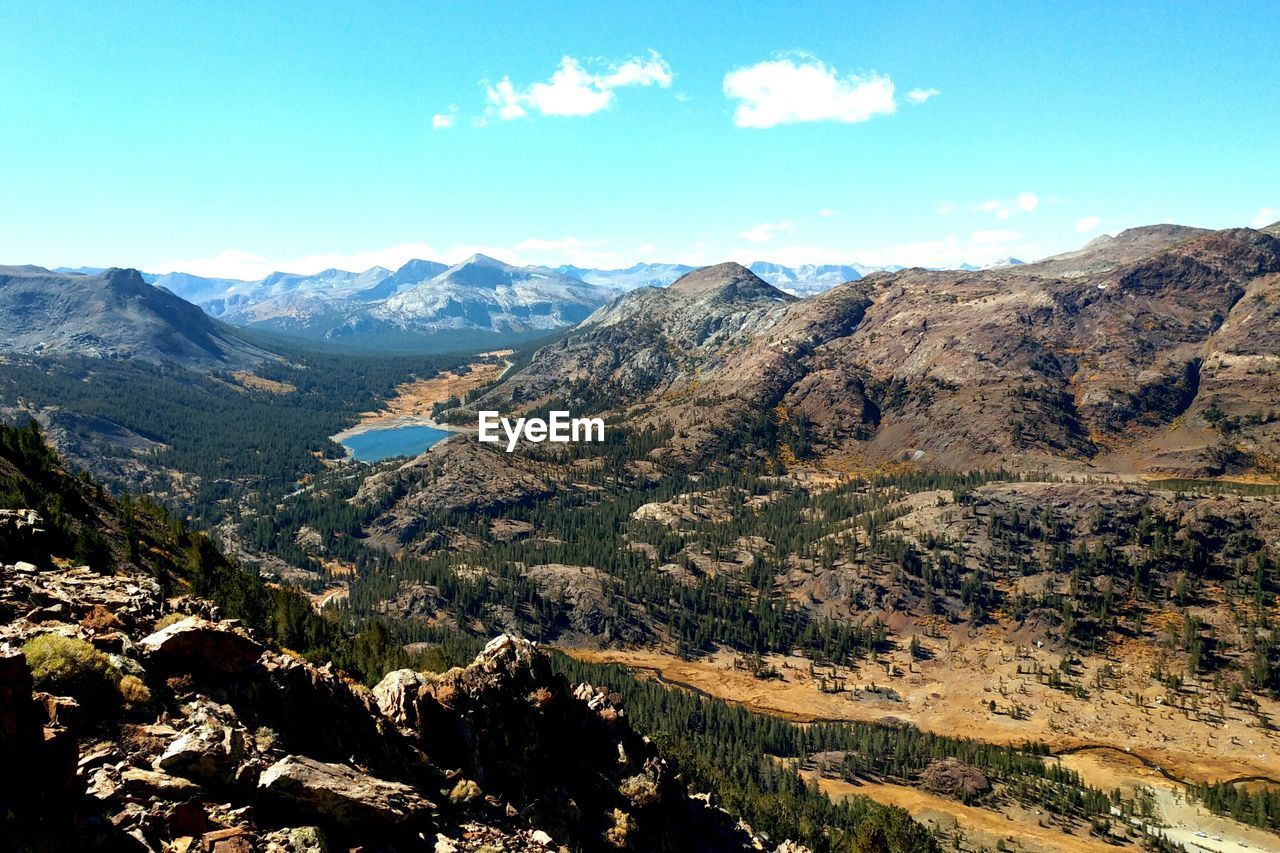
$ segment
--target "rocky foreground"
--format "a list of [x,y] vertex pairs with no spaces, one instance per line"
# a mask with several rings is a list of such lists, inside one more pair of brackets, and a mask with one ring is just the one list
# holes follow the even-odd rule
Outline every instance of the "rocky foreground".
[[470,665],[440,674],[398,670],[371,690],[284,650],[273,650],[206,602],[192,598],[164,599],[157,582],[140,574],[101,575],[86,568],[51,568],[20,562],[0,567],[0,792],[6,850],[95,849],[205,851],[437,850],[763,849],[758,838],[703,797],[691,797],[648,739],[632,731],[618,694],[564,681],[534,643],[504,635],[492,640]]

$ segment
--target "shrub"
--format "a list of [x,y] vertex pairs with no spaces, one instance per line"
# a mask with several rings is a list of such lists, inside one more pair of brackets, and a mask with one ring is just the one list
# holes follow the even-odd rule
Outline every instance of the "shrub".
[[56,694],[74,696],[88,708],[118,703],[119,695],[117,688],[120,677],[107,656],[84,641],[55,634],[43,634],[24,643],[23,650],[37,687]]
[[155,622],[153,630],[159,631],[168,626],[187,618],[187,615],[181,613],[173,612],[163,616]]
[[135,675],[129,674],[122,677],[119,683],[118,688],[121,697],[128,705],[143,705],[149,702],[151,698],[151,692],[143,680]]
[[99,632],[105,632],[122,628],[123,624],[117,616],[101,604],[95,604],[91,611],[81,620],[81,627]]
[[619,792],[630,801],[635,808],[642,808],[655,804],[660,798],[660,792],[656,781],[643,773],[625,779],[619,787]]

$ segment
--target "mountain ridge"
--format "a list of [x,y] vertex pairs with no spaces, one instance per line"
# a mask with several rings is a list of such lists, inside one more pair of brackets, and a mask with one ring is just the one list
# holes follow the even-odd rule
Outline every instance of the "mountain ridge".
[[[1200,476],[1249,470],[1280,456],[1280,440],[1268,394],[1280,399],[1280,384],[1263,368],[1280,335],[1280,242],[1266,231],[1235,229],[1216,231],[1152,225],[1040,262],[974,271],[907,270],[870,276],[733,322],[724,304],[667,303],[652,289],[626,293],[568,332],[565,345],[546,348],[483,399],[500,407],[517,387],[522,406],[581,383],[603,389],[594,399],[610,400],[618,417],[632,405],[655,412],[650,395],[681,399],[680,388],[718,388],[713,407],[730,407],[710,420],[779,405],[810,420],[828,451],[890,459],[905,454],[953,466],[1045,464],[1081,472],[1100,464],[1131,473]],[[617,331],[620,320],[643,317],[650,341]],[[740,265],[721,265],[686,275],[734,280]],[[708,420],[683,403],[663,407],[667,414],[686,411],[691,424]],[[666,355],[668,345],[684,351],[683,360]],[[700,436],[715,446],[704,422]],[[674,284],[667,291],[701,289]]]
[[136,270],[109,269],[95,274],[61,274],[37,267],[0,267],[0,351],[30,355],[49,354],[89,355],[102,358],[132,358],[153,362],[171,362],[194,369],[244,369],[270,358],[270,354],[234,336],[230,328],[217,323],[197,307],[166,290],[147,283]]

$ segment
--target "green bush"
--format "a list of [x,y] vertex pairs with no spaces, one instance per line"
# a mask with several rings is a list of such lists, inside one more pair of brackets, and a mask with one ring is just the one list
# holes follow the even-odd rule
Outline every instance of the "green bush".
[[37,688],[56,694],[73,696],[87,708],[101,707],[119,704],[120,696],[117,687],[121,676],[106,655],[84,641],[55,634],[45,634],[27,641],[22,648]]

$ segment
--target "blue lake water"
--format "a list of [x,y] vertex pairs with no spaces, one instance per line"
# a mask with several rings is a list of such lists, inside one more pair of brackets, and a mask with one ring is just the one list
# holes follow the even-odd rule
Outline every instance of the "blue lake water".
[[450,435],[450,432],[423,425],[410,425],[368,431],[349,436],[340,442],[351,451],[357,460],[365,462],[376,462],[399,456],[416,456]]

